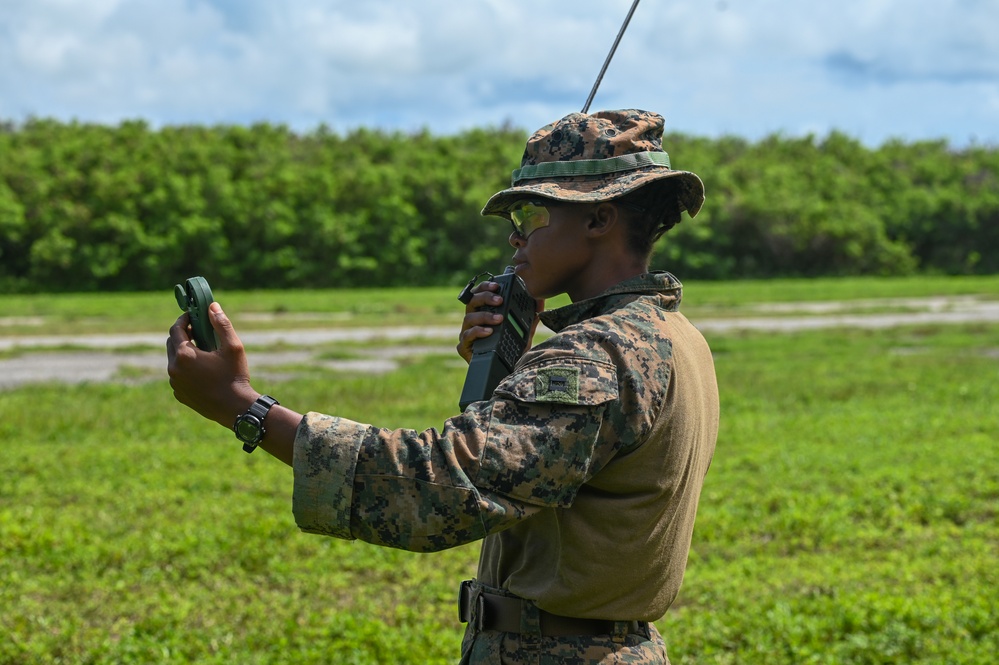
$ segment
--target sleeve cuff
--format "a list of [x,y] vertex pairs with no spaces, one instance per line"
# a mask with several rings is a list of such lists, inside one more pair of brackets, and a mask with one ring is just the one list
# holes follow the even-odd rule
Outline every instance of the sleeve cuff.
[[293,513],[297,524],[302,531],[346,539],[354,539],[351,533],[351,519],[354,478],[358,454],[364,433],[369,427],[348,420],[311,412],[303,417],[295,436],[293,467],[294,474]]

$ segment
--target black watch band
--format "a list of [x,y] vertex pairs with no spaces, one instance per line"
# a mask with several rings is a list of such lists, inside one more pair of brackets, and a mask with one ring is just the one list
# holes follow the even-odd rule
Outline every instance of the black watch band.
[[238,439],[243,442],[243,450],[248,453],[252,453],[256,449],[266,432],[264,421],[271,408],[280,403],[275,399],[267,395],[260,395],[245,413],[237,417],[233,427],[233,431]]

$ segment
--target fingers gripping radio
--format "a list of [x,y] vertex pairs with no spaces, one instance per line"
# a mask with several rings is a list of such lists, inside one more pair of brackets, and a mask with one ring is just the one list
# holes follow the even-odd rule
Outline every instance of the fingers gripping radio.
[[[489,275],[492,281],[500,286],[499,294],[502,298],[501,305],[484,307],[479,311],[490,311],[501,315],[504,321],[487,337],[474,340],[472,347],[473,354],[458,405],[463,410],[472,402],[489,399],[498,384],[511,373],[517,361],[526,349],[537,307],[536,301],[529,295],[522,279],[514,273],[511,265],[501,276]],[[472,298],[471,288],[474,278],[457,298],[466,303]]]

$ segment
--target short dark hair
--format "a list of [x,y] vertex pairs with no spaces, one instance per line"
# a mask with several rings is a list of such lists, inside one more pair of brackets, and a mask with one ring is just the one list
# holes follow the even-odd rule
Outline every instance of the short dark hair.
[[611,201],[622,205],[628,212],[627,219],[629,226],[629,246],[638,256],[647,257],[651,254],[655,242],[667,231],[681,221],[681,208],[679,198],[679,186],[671,179],[664,179],[647,185]]

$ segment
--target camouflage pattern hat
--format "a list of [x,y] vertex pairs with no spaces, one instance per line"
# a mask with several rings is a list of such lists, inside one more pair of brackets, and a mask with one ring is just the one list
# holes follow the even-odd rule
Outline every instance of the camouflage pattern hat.
[[697,214],[704,200],[703,183],[695,173],[670,169],[669,155],[661,148],[665,120],[658,114],[640,110],[615,110],[589,114],[573,113],[536,131],[528,140],[520,168],[512,173],[512,186],[493,195],[481,211],[481,215],[497,215],[509,219],[509,208],[520,199],[541,197],[570,202],[595,202],[611,200],[662,179],[675,178],[679,180],[680,206],[692,217]]

